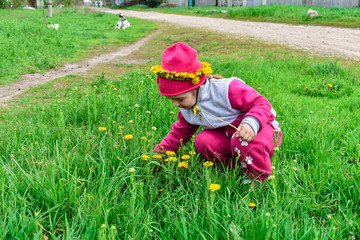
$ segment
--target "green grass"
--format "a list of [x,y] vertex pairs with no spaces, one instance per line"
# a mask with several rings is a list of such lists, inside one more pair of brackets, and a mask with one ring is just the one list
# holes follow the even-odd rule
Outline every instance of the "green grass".
[[[95,77],[71,75],[33,89],[12,103],[12,107],[0,109],[0,232],[2,239],[42,239],[45,235],[51,239],[357,239],[360,234],[360,177],[359,173],[360,143],[359,127],[360,91],[359,62],[338,59],[311,57],[302,52],[245,38],[236,38],[203,30],[170,26],[161,26],[162,33],[151,40],[136,56],[152,61],[130,66],[116,63],[105,73]],[[210,61],[215,72],[226,77],[238,76],[269,99],[276,111],[283,131],[283,144],[272,161],[277,179],[253,186],[243,184],[244,176],[241,169],[226,169],[221,166],[206,167],[202,165],[205,160],[197,154],[190,157],[188,169],[177,167],[181,157],[195,150],[192,140],[177,153],[178,162],[163,162],[153,158],[147,161],[140,159],[144,153],[152,157],[151,150],[167,133],[177,118],[177,109],[165,98],[159,95],[155,78],[148,70],[153,65],[160,63],[163,49],[177,41],[182,41],[198,49],[200,61]],[[214,192],[208,191],[210,183],[221,184],[221,190]],[[130,133],[134,138],[128,141],[123,137]],[[256,208],[249,207],[249,203],[256,203]],[[100,131],[98,127],[106,127],[106,131]],[[128,172],[133,167],[136,172]]]
[[[319,16],[311,19],[307,17],[307,13],[309,6],[285,5],[265,5],[250,7],[217,7],[213,6],[199,7],[193,7],[185,8],[187,7],[165,8],[145,8],[140,5],[127,8],[132,10],[149,11],[157,11],[167,13],[190,15],[225,18],[248,21],[271,22],[295,24],[324,25],[327,26],[360,28],[360,8],[326,8],[315,6],[310,7],[312,9],[318,11]],[[227,13],[222,13],[222,11],[227,11]]]
[[63,65],[66,62],[79,60],[92,54],[107,51],[115,47],[132,43],[144,36],[156,27],[153,23],[143,21],[136,19],[131,19],[134,25],[133,28],[120,31],[114,29],[115,25],[118,20],[115,15],[98,12],[93,12],[86,9],[56,9],[52,18],[48,18],[48,24],[61,24],[57,32],[53,29],[46,27],[42,10],[31,11],[27,10],[0,10],[0,85],[7,84],[19,80],[20,75],[27,73],[43,72],[52,68]]

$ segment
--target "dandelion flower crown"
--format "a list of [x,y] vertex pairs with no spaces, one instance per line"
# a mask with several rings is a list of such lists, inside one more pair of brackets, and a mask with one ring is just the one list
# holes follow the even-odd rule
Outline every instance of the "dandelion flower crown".
[[168,80],[189,81],[194,85],[199,84],[200,78],[201,76],[205,75],[212,74],[213,71],[210,64],[207,62],[201,62],[201,64],[202,68],[197,70],[195,73],[182,72],[170,71],[163,69],[161,65],[158,65],[151,67],[150,71],[154,73],[156,75],[162,78],[168,79]]

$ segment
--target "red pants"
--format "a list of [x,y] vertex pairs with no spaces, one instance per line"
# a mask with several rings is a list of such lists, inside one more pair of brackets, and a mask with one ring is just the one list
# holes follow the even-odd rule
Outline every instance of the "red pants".
[[[272,174],[271,169],[271,163],[270,159],[273,155],[273,150],[276,146],[275,141],[276,134],[273,132],[274,128],[270,122],[268,125],[262,127],[255,138],[249,143],[242,141],[233,134],[232,136],[226,137],[224,129],[204,130],[199,133],[195,138],[195,146],[198,152],[207,159],[216,163],[224,164],[226,166],[239,164],[247,175],[254,179],[261,181],[264,181],[268,176]],[[278,146],[281,146],[282,135],[280,131],[278,134]]]

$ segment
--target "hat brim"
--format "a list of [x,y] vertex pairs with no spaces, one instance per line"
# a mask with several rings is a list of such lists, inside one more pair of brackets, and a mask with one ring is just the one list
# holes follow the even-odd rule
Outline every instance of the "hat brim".
[[199,87],[204,84],[204,83],[206,79],[206,75],[200,76],[199,83],[195,85],[191,83],[191,81],[170,80],[164,78],[158,77],[157,78],[157,82],[159,86],[159,92],[161,95],[168,96],[174,96],[190,91]]

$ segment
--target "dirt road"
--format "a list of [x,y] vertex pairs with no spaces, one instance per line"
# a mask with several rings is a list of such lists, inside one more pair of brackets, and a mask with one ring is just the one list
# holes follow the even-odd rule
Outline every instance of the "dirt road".
[[[356,60],[360,60],[360,29],[335,28],[331,27],[303,26],[296,26],[284,24],[267,23],[247,22],[214,18],[190,16],[173,15],[153,12],[141,12],[125,10],[115,10],[103,8],[92,8],[90,9],[115,14],[122,13],[126,16],[135,18],[158,21],[164,21],[185,26],[203,28],[219,32],[247,35],[275,43],[285,44],[293,47],[307,50],[315,54],[340,57]],[[126,56],[144,44],[153,35],[151,35],[126,48],[121,48],[110,54],[100,55],[75,64],[67,64],[63,67],[54,69],[42,74],[29,74],[22,76],[22,80],[13,84],[0,87],[0,104],[10,99],[33,86],[45,83],[45,82],[71,74],[77,74],[88,70],[97,64],[103,62],[108,62],[119,57]]]
[[224,19],[192,16],[186,16],[149,12],[143,12],[124,10],[118,10],[93,8],[91,9],[115,14],[122,13],[127,17],[131,17],[149,20],[164,21],[185,26],[203,28],[215,31],[236,34],[241,34],[276,43],[285,44],[297,48],[304,49],[317,54],[331,56],[336,56],[356,60],[360,60],[360,28],[356,29],[328,27],[300,25],[295,25],[272,23],[248,22]]

